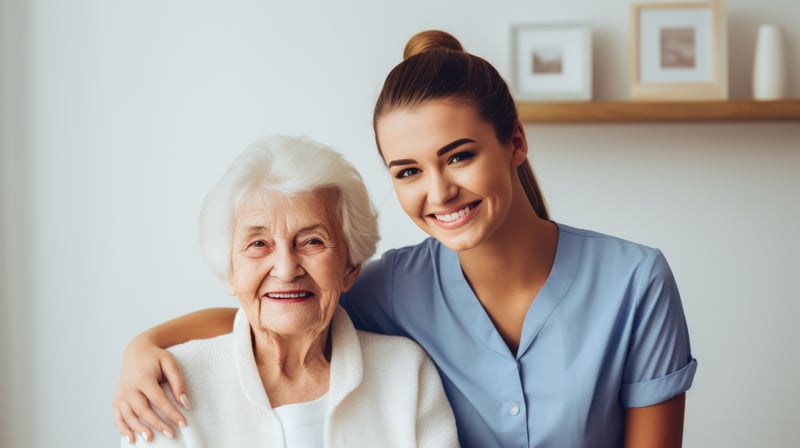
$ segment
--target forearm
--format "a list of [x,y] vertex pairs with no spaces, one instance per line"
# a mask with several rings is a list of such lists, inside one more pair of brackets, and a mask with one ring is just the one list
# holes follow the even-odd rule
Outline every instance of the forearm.
[[189,340],[209,338],[228,333],[231,331],[236,308],[210,308],[187,314],[159,324],[145,331],[134,338],[132,345],[144,344],[157,346],[161,348],[166,348],[189,341]]

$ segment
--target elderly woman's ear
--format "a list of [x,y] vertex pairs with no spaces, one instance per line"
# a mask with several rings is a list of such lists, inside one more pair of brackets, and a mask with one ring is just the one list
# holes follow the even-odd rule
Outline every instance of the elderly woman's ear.
[[236,297],[236,293],[235,288],[232,282],[231,276],[230,273],[227,277],[226,282],[227,290],[229,294],[230,295]]
[[350,268],[350,269],[345,275],[343,287],[342,292],[346,291],[350,289],[354,283],[360,272],[362,264],[358,264]]

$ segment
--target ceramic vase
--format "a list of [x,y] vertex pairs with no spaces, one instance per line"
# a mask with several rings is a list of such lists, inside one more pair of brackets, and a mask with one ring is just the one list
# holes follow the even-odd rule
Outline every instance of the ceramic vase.
[[784,98],[786,93],[786,81],[785,66],[781,36],[781,29],[775,25],[761,25],[758,30],[753,71],[753,98],[759,100],[774,100]]

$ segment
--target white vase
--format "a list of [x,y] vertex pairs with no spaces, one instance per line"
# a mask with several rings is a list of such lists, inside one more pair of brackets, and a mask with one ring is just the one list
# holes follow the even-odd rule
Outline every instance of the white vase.
[[782,40],[781,39],[781,29],[775,25],[761,25],[758,30],[753,71],[753,97],[758,100],[774,100],[784,98],[786,93],[786,79]]

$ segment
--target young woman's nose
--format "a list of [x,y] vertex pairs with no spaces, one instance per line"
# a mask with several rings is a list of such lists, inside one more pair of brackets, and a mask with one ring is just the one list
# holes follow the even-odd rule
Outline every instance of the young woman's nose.
[[302,267],[298,256],[293,247],[285,247],[276,247],[272,255],[273,261],[269,275],[274,278],[284,281],[290,281],[302,276],[305,272]]
[[458,189],[456,184],[452,183],[448,177],[440,173],[435,173],[430,176],[430,181],[428,195],[428,202],[439,205],[444,205],[457,195]]

